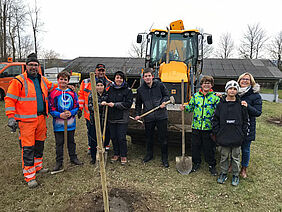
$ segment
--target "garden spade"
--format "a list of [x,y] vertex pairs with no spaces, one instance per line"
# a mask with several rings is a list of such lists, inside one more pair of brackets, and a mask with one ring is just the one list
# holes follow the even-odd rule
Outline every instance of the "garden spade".
[[[182,114],[182,156],[180,156],[176,157],[176,168],[178,172],[184,175],[188,174],[191,172],[192,166],[192,158],[190,157],[185,157],[185,137],[184,120],[184,111],[183,109],[181,116]],[[184,81],[182,78],[181,85],[181,96],[182,106],[184,103]]]

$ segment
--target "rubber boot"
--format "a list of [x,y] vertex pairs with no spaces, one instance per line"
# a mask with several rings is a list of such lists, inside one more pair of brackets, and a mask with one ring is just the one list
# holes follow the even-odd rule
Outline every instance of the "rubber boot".
[[242,167],[241,170],[240,174],[242,178],[247,178],[246,167]]

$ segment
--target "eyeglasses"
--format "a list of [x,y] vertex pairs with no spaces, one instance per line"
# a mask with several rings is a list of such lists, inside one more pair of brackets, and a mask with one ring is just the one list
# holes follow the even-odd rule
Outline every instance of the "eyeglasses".
[[241,78],[242,81],[249,81],[251,79],[247,78]]
[[31,67],[33,66],[36,67],[40,66],[37,64],[26,64]]
[[211,82],[205,81],[207,82],[203,82],[202,84],[211,84]]

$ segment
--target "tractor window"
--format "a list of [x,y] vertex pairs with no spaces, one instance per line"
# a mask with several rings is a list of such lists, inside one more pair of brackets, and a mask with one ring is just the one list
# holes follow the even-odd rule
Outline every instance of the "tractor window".
[[[169,60],[172,61],[181,61],[187,63],[192,59],[198,58],[197,57],[197,47],[198,49],[197,40],[197,36],[183,36],[183,34],[171,34],[170,39],[170,43]],[[151,53],[151,63],[160,65],[161,63],[166,61],[167,47],[167,35],[165,36],[161,36],[154,35],[152,36]],[[193,64],[194,62],[196,60],[193,60]]]
[[20,74],[21,74],[21,66],[11,66],[7,68],[1,75],[1,77],[14,77]]

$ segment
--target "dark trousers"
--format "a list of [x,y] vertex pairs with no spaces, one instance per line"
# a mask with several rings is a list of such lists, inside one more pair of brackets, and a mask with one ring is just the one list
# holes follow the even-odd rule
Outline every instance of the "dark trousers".
[[[56,148],[56,162],[62,163],[64,158],[64,132],[55,132]],[[74,140],[74,136],[75,132],[74,130],[72,131],[68,131],[67,136],[67,146],[70,159],[72,161],[77,158],[76,151],[76,145]]]
[[[96,132],[95,123],[91,124],[90,121],[86,120],[86,123],[88,131],[88,139],[89,143],[88,144],[90,148],[90,153],[92,160],[96,160],[97,146],[97,139]],[[109,128],[110,127],[106,126],[105,138],[104,147],[108,146],[110,141],[110,137]],[[101,133],[103,133],[103,128],[101,124]]]
[[149,156],[153,156],[154,141],[154,137],[155,127],[157,127],[158,136],[158,140],[161,145],[162,160],[165,161],[167,161],[168,157],[168,153],[167,134],[167,119],[163,119],[165,120],[161,120],[149,122],[145,122],[145,131],[147,139],[146,148],[148,157]]
[[121,157],[127,157],[127,144],[126,135],[128,124],[128,123],[121,124],[115,123],[109,123],[110,135],[111,140],[112,140],[114,152],[114,155],[117,155]]
[[192,129],[192,162],[200,164],[201,162],[201,151],[203,150],[205,161],[211,166],[215,166],[216,164],[215,155],[215,151],[216,145],[214,141],[210,138],[211,131],[209,130],[200,130]]

